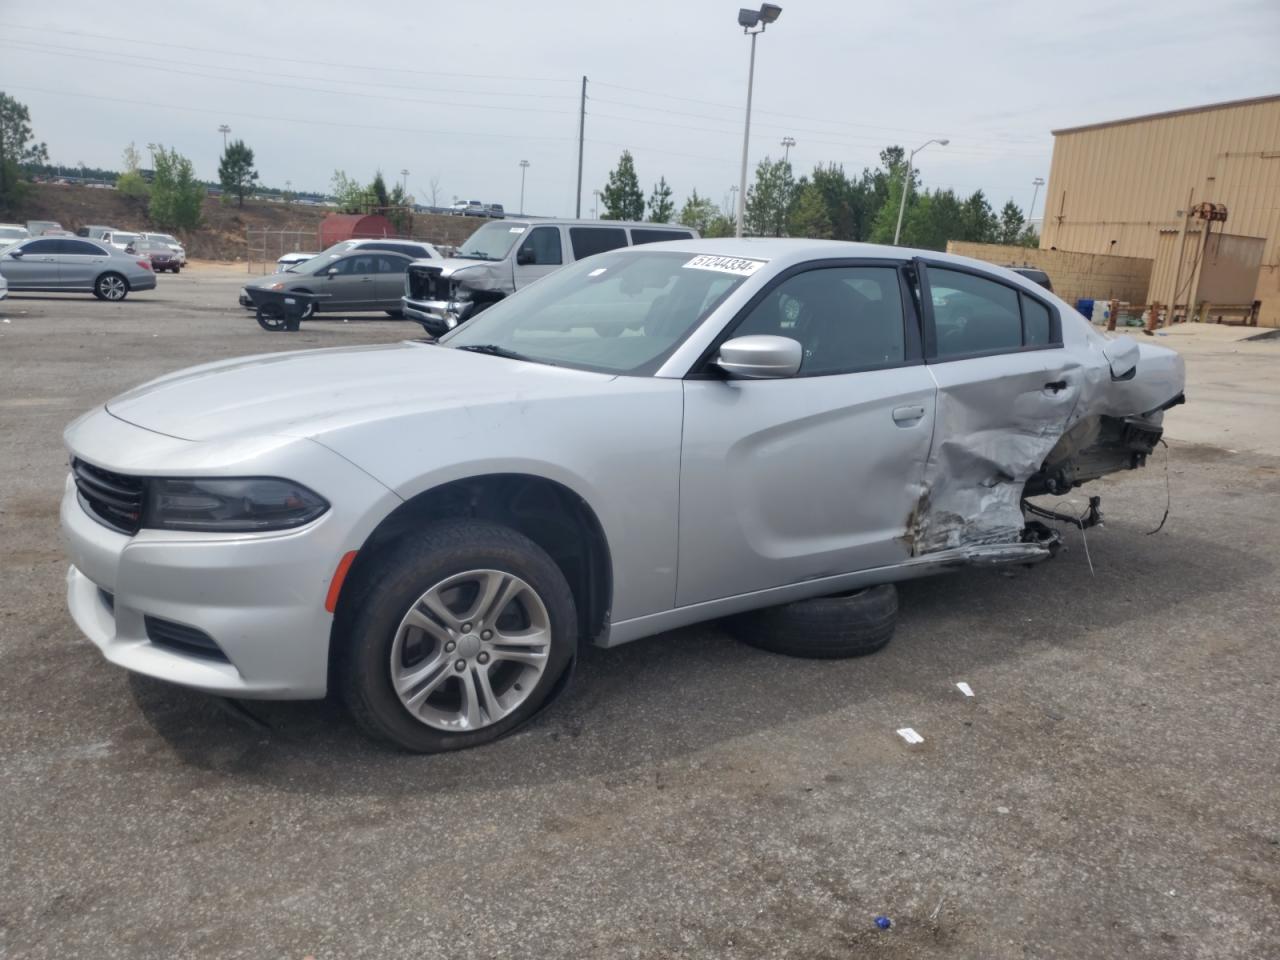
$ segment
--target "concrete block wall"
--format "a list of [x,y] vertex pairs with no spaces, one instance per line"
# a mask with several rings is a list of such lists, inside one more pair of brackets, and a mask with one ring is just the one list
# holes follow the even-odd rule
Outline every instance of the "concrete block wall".
[[1081,298],[1108,300],[1115,299],[1132,303],[1145,303],[1153,266],[1152,259],[1002,245],[952,241],[947,244],[947,253],[1005,266],[1031,266],[1042,270],[1049,276],[1056,294],[1071,305]]

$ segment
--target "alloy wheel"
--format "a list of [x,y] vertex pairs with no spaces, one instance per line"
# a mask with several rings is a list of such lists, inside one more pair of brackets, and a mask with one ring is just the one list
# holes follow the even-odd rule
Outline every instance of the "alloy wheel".
[[490,726],[517,709],[532,693],[546,667],[551,647],[551,624],[545,603],[533,588],[521,578],[499,570],[472,570],[446,578],[423,593],[403,616],[392,644],[389,666],[392,686],[402,705],[416,720],[433,728],[451,732],[468,732]]

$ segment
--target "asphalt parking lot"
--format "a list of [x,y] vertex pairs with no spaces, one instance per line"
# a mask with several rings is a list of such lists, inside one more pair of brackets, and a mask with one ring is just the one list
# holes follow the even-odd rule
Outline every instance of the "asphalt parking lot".
[[[130,676],[104,662],[66,616],[56,514],[67,464],[59,436],[67,421],[124,388],[179,367],[240,354],[416,337],[417,327],[383,319],[317,319],[295,334],[266,334],[234,302],[243,274],[210,267],[161,278],[159,289],[113,305],[73,296],[9,299],[0,314],[0,678],[0,957],[581,957],[890,958],[1275,957],[1280,943],[1280,550],[1280,450],[1251,440],[1225,402],[1221,427],[1191,412],[1201,392],[1255,389],[1271,401],[1280,344],[1247,345],[1238,360],[1188,354],[1190,405],[1169,414],[1170,448],[1145,470],[1096,484],[1108,522],[1049,563],[1028,569],[966,571],[902,586],[898,637],[882,654],[839,663],[790,660],[738,645],[712,624],[609,650],[590,649],[568,695],[522,733],[480,750],[424,759],[366,742],[333,703],[233,704]],[[894,732],[909,725],[925,739],[912,747]],[[1199,426],[1179,440],[1178,417]]]

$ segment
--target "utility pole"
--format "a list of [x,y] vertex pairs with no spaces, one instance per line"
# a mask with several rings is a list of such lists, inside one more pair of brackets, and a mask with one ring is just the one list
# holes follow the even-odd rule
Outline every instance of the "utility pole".
[[224,155],[227,147],[227,136],[231,130],[228,124],[222,124],[218,127],[218,131],[222,134],[224,143]]
[[525,184],[525,180],[527,169],[530,165],[528,160],[522,159],[519,163],[521,170],[521,186],[519,211],[523,216],[524,210]]
[[585,110],[587,94],[587,78],[584,74],[582,80],[580,108],[579,143],[577,178],[577,189],[575,199],[575,218],[581,218],[581,197],[583,173],[584,142],[585,128]]
[[410,172],[407,168],[400,171],[402,178],[402,193],[407,196],[407,178]]
[[787,136],[782,139],[781,144],[784,148],[784,162],[789,165],[789,150],[796,145],[796,141],[793,137]]
[[1026,217],[1028,228],[1034,216],[1034,209],[1039,190],[1045,184],[1045,180],[1041,177],[1035,177],[1033,180],[1033,198]]

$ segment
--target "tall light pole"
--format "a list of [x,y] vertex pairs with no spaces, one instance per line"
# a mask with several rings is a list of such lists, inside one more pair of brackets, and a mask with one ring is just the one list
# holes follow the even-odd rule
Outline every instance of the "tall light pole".
[[402,177],[402,193],[407,197],[408,194],[407,189],[407,178],[410,173],[409,169],[402,169],[400,173]]
[[1029,227],[1034,214],[1034,208],[1040,187],[1044,186],[1045,180],[1041,177],[1035,177],[1033,180],[1033,198],[1027,214],[1027,224]]
[[743,32],[751,37],[751,47],[744,131],[744,137],[736,215],[735,236],[740,238],[743,234],[750,128],[750,123],[754,74],[754,65],[757,36],[765,30],[768,24],[775,22],[781,14],[781,6],[764,2],[758,11],[743,8],[739,10],[737,21]]
[[526,172],[530,164],[528,160],[522,159],[519,163],[521,170],[521,186],[519,211],[522,216],[524,212],[525,182]]
[[226,152],[227,142],[227,135],[232,131],[228,124],[220,124],[217,130],[222,134],[224,143],[224,153]]
[[907,194],[910,190],[914,156],[931,144],[936,143],[944,147],[949,144],[949,139],[942,138],[930,140],[910,152],[903,187],[893,245],[898,245],[899,241]]
[[598,210],[599,204],[602,195],[600,190],[594,190],[593,192],[595,200],[595,207],[593,213],[593,219],[599,219],[599,214]]
[[781,144],[784,148],[784,162],[789,165],[789,150],[796,145],[796,141],[793,137],[787,136],[782,139]]

